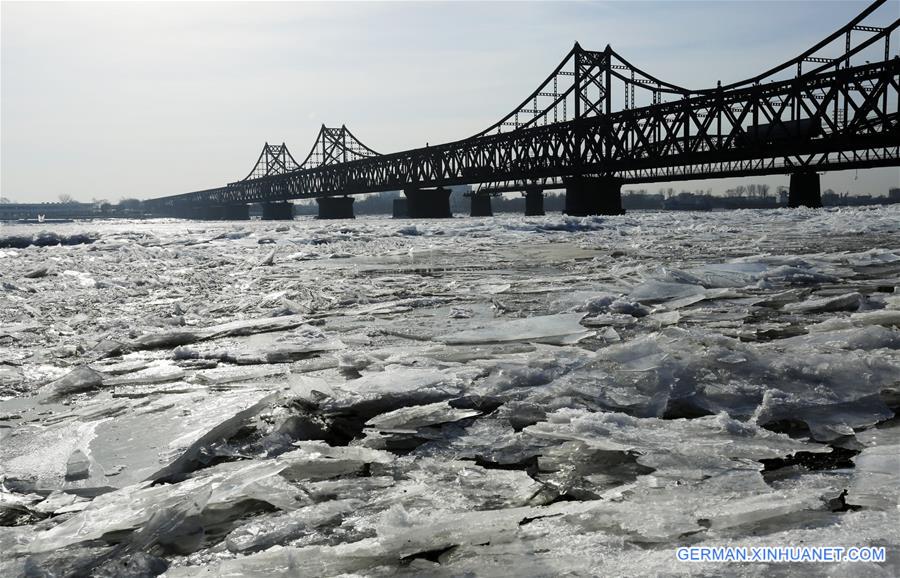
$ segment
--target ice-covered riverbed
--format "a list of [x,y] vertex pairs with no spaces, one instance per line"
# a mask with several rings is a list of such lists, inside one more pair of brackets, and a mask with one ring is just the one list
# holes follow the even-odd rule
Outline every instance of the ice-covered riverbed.
[[[60,235],[92,234],[95,243],[0,250],[0,575],[194,576],[439,575],[586,575],[707,574],[896,576],[900,571],[900,425],[894,417],[900,398],[900,206],[882,208],[711,213],[636,213],[606,218],[514,217],[420,221],[362,218],[352,221],[210,223],[165,221],[76,223],[51,226]],[[887,563],[756,564],[680,563],[675,556],[677,546],[885,546]],[[36,235],[37,225],[1,225],[0,236]]]

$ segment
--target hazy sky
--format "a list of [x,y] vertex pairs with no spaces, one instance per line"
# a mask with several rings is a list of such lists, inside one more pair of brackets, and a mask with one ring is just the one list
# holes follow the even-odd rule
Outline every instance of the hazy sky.
[[[247,175],[265,142],[286,142],[298,161],[308,152],[321,122],[333,127],[344,123],[365,143],[379,152],[390,152],[468,137],[498,120],[524,99],[547,75],[577,40],[587,49],[602,50],[607,43],[640,68],[678,85],[699,88],[750,77],[803,51],[860,12],[868,2],[724,2],[631,2],[365,3],[0,3],[0,142],[0,194],[20,202],[52,201],[64,192],[80,199],[160,196],[214,187]],[[826,174],[822,188],[880,194],[900,184],[900,169],[880,169]],[[722,190],[740,183],[787,184],[787,176],[697,183],[675,183],[673,187]],[[880,9],[884,23],[900,15],[900,0]]]

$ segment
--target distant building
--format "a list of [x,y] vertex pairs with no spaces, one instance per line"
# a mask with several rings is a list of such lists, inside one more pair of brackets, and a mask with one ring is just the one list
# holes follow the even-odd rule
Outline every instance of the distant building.
[[893,202],[900,202],[900,188],[892,188],[889,190],[889,194],[888,196],[890,201]]

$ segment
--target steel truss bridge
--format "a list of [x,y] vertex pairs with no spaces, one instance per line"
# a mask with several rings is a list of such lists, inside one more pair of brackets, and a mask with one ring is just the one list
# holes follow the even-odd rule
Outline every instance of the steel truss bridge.
[[586,50],[577,43],[547,78],[514,110],[484,131],[459,141],[381,155],[358,140],[346,127],[321,129],[309,154],[299,164],[284,145],[265,145],[251,172],[243,179],[220,187],[150,200],[144,204],[155,213],[184,216],[199,207],[274,203],[297,199],[334,197],[403,189],[412,204],[414,194],[428,193],[427,188],[465,184],[478,185],[481,194],[565,188],[575,214],[605,212],[619,203],[620,184],[774,174],[792,174],[792,196],[818,197],[818,171],[900,165],[900,57],[890,49],[900,18],[884,23],[884,0],[878,0],[841,28],[801,54],[750,79],[697,91],[668,83],[636,67],[608,45],[603,51]]

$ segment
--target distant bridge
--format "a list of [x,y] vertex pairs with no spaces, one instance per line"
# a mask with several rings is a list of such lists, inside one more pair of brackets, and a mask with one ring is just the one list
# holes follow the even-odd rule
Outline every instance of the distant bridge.
[[790,173],[790,205],[821,206],[819,171],[900,165],[900,57],[891,51],[891,39],[900,19],[878,27],[873,22],[885,0],[878,0],[841,28],[795,58],[747,80],[695,91],[660,80],[631,64],[608,45],[603,51],[587,51],[577,43],[535,91],[499,122],[464,140],[382,155],[360,142],[346,127],[322,127],[308,156],[299,164],[284,145],[265,145],[252,171],[243,179],[220,187],[145,201],[145,206],[156,214],[190,218],[248,218],[248,203],[263,203],[264,218],[292,218],[292,200],[316,198],[322,218],[352,217],[352,195],[403,189],[409,217],[450,217],[447,186],[465,184],[481,185],[472,197],[472,214],[490,214],[490,193],[521,190],[526,196],[526,214],[543,214],[543,189],[565,188],[567,213],[577,215],[621,213],[621,184]]

